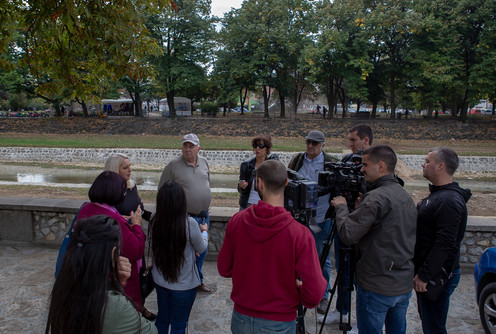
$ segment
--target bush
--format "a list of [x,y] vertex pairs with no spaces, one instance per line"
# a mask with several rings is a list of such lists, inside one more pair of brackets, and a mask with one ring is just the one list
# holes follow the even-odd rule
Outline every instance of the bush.
[[202,102],[200,107],[202,112],[202,114],[207,115],[214,117],[215,117],[219,110],[218,108],[218,104],[213,102],[207,102],[209,101],[205,102]]

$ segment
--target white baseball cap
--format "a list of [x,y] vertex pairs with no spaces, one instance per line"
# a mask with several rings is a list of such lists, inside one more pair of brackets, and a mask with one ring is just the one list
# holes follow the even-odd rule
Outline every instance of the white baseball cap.
[[194,134],[191,133],[186,135],[183,138],[182,144],[184,144],[186,142],[192,143],[193,145],[198,146],[200,142],[198,137]]

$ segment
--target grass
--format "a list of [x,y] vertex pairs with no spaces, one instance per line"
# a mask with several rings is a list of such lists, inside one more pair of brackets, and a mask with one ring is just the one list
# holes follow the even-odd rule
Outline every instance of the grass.
[[[177,149],[181,147],[181,138],[177,136],[147,135],[107,135],[91,134],[83,135],[79,134],[69,135],[36,135],[13,133],[1,133],[0,138],[0,147],[40,147],[63,148],[133,148],[156,149]],[[426,140],[422,141],[377,139],[374,144],[388,144],[399,154],[415,154],[422,155],[427,153],[430,148],[437,146],[446,146],[454,148],[460,156],[496,156],[496,152],[493,141],[458,140],[455,142],[447,140],[442,141]],[[251,150],[251,137],[211,136],[200,136],[201,148],[205,150]],[[305,151],[306,147],[303,138],[289,137],[274,137],[272,151],[293,152]],[[341,153],[348,145],[346,138],[329,138],[326,142],[325,151],[329,153]]]

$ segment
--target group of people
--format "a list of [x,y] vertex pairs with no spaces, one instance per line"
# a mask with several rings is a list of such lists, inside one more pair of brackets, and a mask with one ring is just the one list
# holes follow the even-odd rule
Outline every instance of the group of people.
[[[52,291],[46,333],[170,333],[185,333],[190,312],[198,291],[211,292],[203,283],[202,264],[208,247],[208,210],[211,198],[209,180],[209,169],[205,159],[198,156],[199,140],[193,133],[183,137],[182,155],[168,164],[164,169],[158,189],[155,213],[145,210],[137,190],[136,184],[131,178],[132,169],[129,158],[121,154],[113,154],[107,159],[103,172],[97,176],[88,193],[90,202],[84,202],[76,217],[71,239],[66,251]],[[153,314],[144,307],[144,299],[141,293],[140,276],[147,270],[145,249],[147,237],[141,227],[143,219],[149,221],[148,238],[152,261],[151,271],[157,295],[158,314]]]
[[[260,333],[262,329],[294,333],[298,306],[315,307],[320,314],[328,311],[331,265],[330,254],[318,265],[324,242],[329,236],[331,225],[335,224],[337,232],[334,237],[336,265],[340,270],[355,273],[353,282],[346,274],[339,285],[335,311],[318,318],[327,324],[345,322],[350,311],[349,286],[356,286],[356,309],[357,327],[347,328],[354,332],[379,334],[385,327],[386,333],[406,333],[406,315],[412,291],[416,291],[418,308],[424,333],[446,333],[446,322],[450,297],[460,281],[460,244],[463,238],[467,221],[467,202],[471,196],[470,190],[461,188],[452,178],[460,163],[457,154],[447,147],[436,147],[431,149],[422,165],[424,177],[431,183],[429,196],[416,205],[403,187],[404,181],[395,174],[397,156],[393,149],[385,145],[372,146],[373,136],[370,126],[360,124],[350,129],[348,135],[349,146],[352,152],[341,159],[342,163],[355,164],[356,155],[361,156],[361,170],[366,186],[351,207],[345,197],[324,195],[318,198],[315,215],[318,228],[303,228],[284,208],[284,190],[287,183],[287,168],[279,161],[269,158],[270,148],[260,136],[252,140],[256,157],[242,164],[238,189],[240,193],[240,211],[232,217],[227,226],[223,245],[219,253],[217,265],[221,276],[232,278],[233,285],[231,297],[234,302],[231,329],[233,333]],[[317,182],[326,162],[338,162],[337,158],[324,153],[325,135],[319,131],[310,131],[305,138],[306,151],[295,155],[287,167],[298,172],[306,179]],[[338,256],[343,245],[354,247],[344,256]],[[251,193],[254,188],[260,196],[260,201],[254,203]],[[260,146],[267,149],[260,155]]]
[[[424,333],[446,333],[446,321],[450,298],[460,279],[459,250],[467,220],[466,203],[471,195],[469,190],[460,188],[452,178],[458,166],[458,156],[450,148],[436,147],[429,152],[423,165],[423,175],[431,183],[429,196],[417,205],[403,188],[403,182],[395,173],[397,156],[390,147],[383,145],[372,146],[373,136],[369,125],[357,125],[349,130],[348,139],[352,152],[340,160],[353,165],[356,154],[362,157],[362,172],[366,185],[352,208],[344,197],[325,194],[319,197],[314,218],[316,225],[309,228],[296,221],[284,207],[284,194],[288,179],[287,168],[294,170],[308,180],[317,182],[326,162],[339,162],[337,158],[324,152],[325,136],[321,131],[310,131],[305,138],[306,151],[295,155],[287,167],[271,151],[273,139],[265,134],[252,139],[254,157],[241,164],[238,186],[240,211],[229,220],[217,263],[219,275],[232,278],[231,300],[235,303],[230,326],[233,333],[296,332],[296,311],[303,306],[316,309],[322,316],[318,319],[326,324],[341,322],[350,313],[351,305],[346,285],[339,284],[335,310],[328,314],[331,271],[331,256],[319,261],[332,226],[337,230],[334,240],[336,267],[355,274],[351,284],[356,287],[357,330],[361,333],[381,333],[384,326],[387,333],[406,333],[406,314],[412,290],[416,291],[418,308]],[[155,214],[145,210],[131,175],[131,165],[128,157],[116,153],[107,159],[104,171],[95,180],[89,191],[90,202],[84,203],[77,216],[71,240],[52,292],[46,333],[156,333],[184,333],[197,292],[211,292],[204,282],[202,265],[208,249],[209,209],[211,200],[209,164],[200,154],[200,140],[195,134],[183,136],[182,154],[165,167],[160,179]],[[145,309],[140,287],[140,275],[146,268],[145,260],[146,236],[141,227],[143,218],[150,222],[148,236],[154,284],[157,292],[158,315]],[[353,254],[338,256],[342,245],[353,246]]]

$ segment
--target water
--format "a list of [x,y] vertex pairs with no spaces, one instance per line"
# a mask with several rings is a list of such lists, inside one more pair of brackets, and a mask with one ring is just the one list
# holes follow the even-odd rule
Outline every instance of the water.
[[[0,185],[30,185],[56,187],[83,188],[89,188],[96,177],[102,170],[96,168],[92,169],[82,169],[48,168],[37,166],[31,166],[9,165],[0,164]],[[212,192],[237,192],[238,175],[212,174],[210,177]],[[133,180],[137,183],[139,190],[157,190],[158,185],[162,171],[133,171],[132,176]]]

